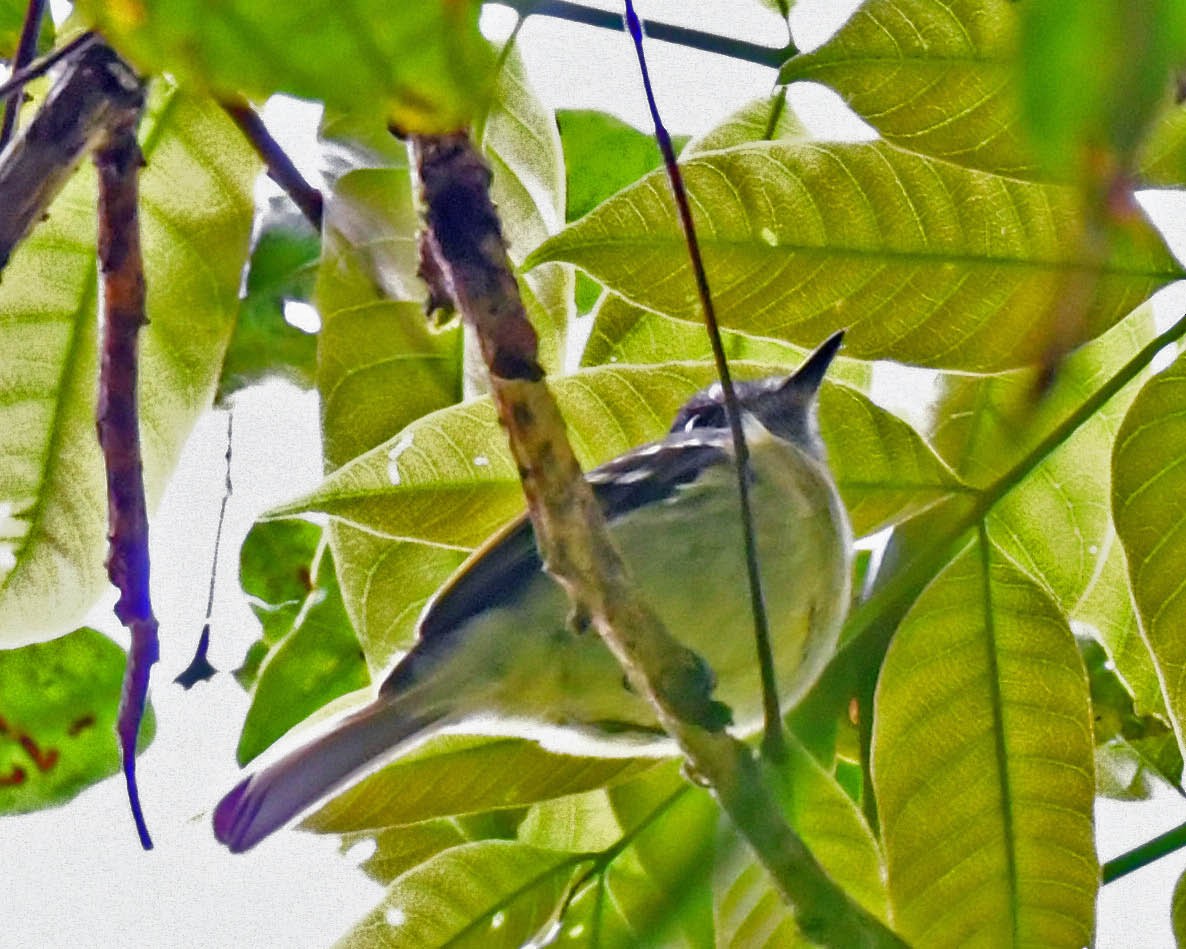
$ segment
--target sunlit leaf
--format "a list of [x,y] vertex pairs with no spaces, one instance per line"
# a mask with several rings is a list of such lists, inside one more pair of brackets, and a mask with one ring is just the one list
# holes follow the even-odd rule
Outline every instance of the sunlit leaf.
[[465,0],[418,0],[393,15],[384,0],[362,0],[346,5],[328,0],[287,3],[232,0],[213,7],[190,0],[111,2],[104,0],[86,0],[77,6],[116,48],[144,71],[167,73],[220,94],[261,98],[277,92],[320,101],[342,110],[378,114],[408,131],[428,133],[454,131],[467,123],[488,93],[494,62],[492,51],[477,29],[479,4]]
[[867,0],[834,36],[814,51],[792,57],[781,69],[780,82],[811,80],[833,87],[857,113],[889,141],[904,148],[974,168],[1020,177],[1033,177],[1039,172],[1028,137],[1020,121],[1016,69],[1018,16],[1015,5],[1005,0]]
[[1151,120],[1167,97],[1173,69],[1186,62],[1186,19],[1178,0],[1126,0],[1122,2],[1082,3],[1072,0],[1050,0],[1020,7],[1020,51],[1022,116],[1028,125],[1034,149],[1049,170],[1069,175],[1098,160],[1100,153],[1109,153],[1120,167],[1129,167],[1132,155]]
[[[6,397],[0,408],[0,643],[13,645],[51,638],[73,628],[106,584],[103,558],[107,542],[105,480],[94,428],[97,371],[95,180],[90,165],[81,167],[51,207],[49,215],[16,250],[0,284],[0,377]],[[183,94],[163,83],[156,84],[139,134],[147,164],[141,176],[140,220],[145,263],[149,325],[141,331],[140,396],[145,482],[150,505],[156,501],[196,416],[209,405],[238,306],[237,295],[252,222],[252,188],[258,165],[241,134],[215,104]]]
[[290,628],[262,661],[252,692],[252,701],[245,719],[237,750],[237,759],[241,766],[250,761],[295,725],[333,699],[366,686],[370,679],[362,651],[344,609],[331,556],[322,545],[309,563],[310,585]]
[[1186,946],[1186,871],[1179,878],[1173,889],[1171,904],[1171,923],[1175,942],[1178,947]]
[[585,758],[552,753],[525,739],[448,736],[437,738],[355,785],[308,818],[303,826],[321,832],[343,833],[415,823],[434,818],[479,812],[495,808],[509,808],[601,787],[631,777],[655,765],[652,759]]
[[314,384],[316,336],[286,322],[284,307],[288,301],[309,301],[320,251],[320,238],[295,207],[278,202],[265,217],[251,254],[244,296],[240,301],[235,327],[225,356],[216,400],[221,404],[235,391],[274,375],[288,379],[306,389]]
[[1127,555],[1133,597],[1141,618],[1141,628],[1156,665],[1170,714],[1180,741],[1186,721],[1186,642],[1180,634],[1184,607],[1182,577],[1182,498],[1186,496],[1180,460],[1186,452],[1186,428],[1182,421],[1186,404],[1186,359],[1180,357],[1167,369],[1149,380],[1134,401],[1116,438],[1114,456],[1113,516]]
[[1175,103],[1165,109],[1159,119],[1155,121],[1138,157],[1137,166],[1142,179],[1153,185],[1181,186],[1186,184],[1186,105]]
[[[1065,236],[1083,230],[1081,202],[1073,189],[994,176],[901,151],[883,143],[849,144],[760,143],[693,158],[682,165],[721,321],[728,328],[811,346],[830,331],[847,327],[846,352],[862,358],[887,357],[928,366],[986,372],[1038,362],[1065,333],[1056,305],[1072,280],[1091,278],[1096,293],[1083,312],[1075,342],[1099,335],[1182,271],[1152,229],[1137,222],[1118,236],[1103,259]],[[569,260],[633,303],[683,320],[701,319],[684,241],[664,177],[654,172],[547,241],[527,263]]]
[[[126,657],[119,646],[94,629],[82,628],[53,642],[0,651],[0,814],[20,813],[66,803],[86,787],[117,772],[122,760],[114,729]],[[139,746],[142,750],[152,739],[156,724],[150,710],[140,731]]]
[[887,859],[893,918],[904,938],[919,947],[1006,942],[1075,947],[1091,944],[1098,873],[1092,827],[1094,793],[1093,748],[1087,681],[1070,629],[1044,591],[984,544],[983,537],[933,580],[902,622],[886,656],[878,683],[873,729],[872,772]]
[[558,110],[556,117],[563,146],[567,177],[566,220],[571,221],[584,215],[610,196],[662,164],[662,157],[653,136],[608,113],[591,110]]
[[810,136],[787,100],[785,88],[780,88],[773,95],[753,100],[740,107],[715,127],[689,141],[680,154],[682,160],[705,152],[732,147],[758,141],[807,141]]
[[518,949],[533,936],[542,934],[586,858],[571,854],[544,850],[509,841],[483,841],[449,849],[395,879],[380,906],[356,926],[339,944],[348,949],[397,945],[411,949],[437,949],[442,946]]
[[[883,861],[877,842],[857,806],[839,785],[792,736],[787,761],[777,766],[767,765],[766,776],[778,795],[785,817],[829,875],[866,909],[884,919],[888,910]],[[718,946],[739,948],[811,945],[794,923],[794,915],[774,885],[769,873],[729,827],[724,824],[717,841],[729,841],[729,846],[719,843],[720,858],[714,874],[714,900]]]

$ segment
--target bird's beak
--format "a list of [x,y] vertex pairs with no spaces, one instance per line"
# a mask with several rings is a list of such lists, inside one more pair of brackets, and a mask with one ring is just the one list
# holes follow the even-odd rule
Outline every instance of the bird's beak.
[[817,348],[788,380],[787,387],[793,387],[797,390],[813,394],[817,391],[830,365],[837,353],[842,343],[845,331],[840,329]]

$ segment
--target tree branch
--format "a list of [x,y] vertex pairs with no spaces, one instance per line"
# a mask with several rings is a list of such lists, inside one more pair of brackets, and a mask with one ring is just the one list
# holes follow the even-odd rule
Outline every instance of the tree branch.
[[152,610],[149,586],[148,521],[144,494],[137,404],[138,338],[140,328],[146,324],[145,291],[138,222],[138,174],[143,161],[136,138],[142,103],[142,88],[136,80],[141,99],[137,107],[126,106],[113,115],[94,155],[98,174],[98,253],[102,284],[102,335],[97,427],[107,473],[109,533],[108,574],[120,593],[114,612],[132,635],[117,723],[129,800],[142,846],[151,850],[152,844],[141,809],[135,775],[136,744],[147,698],[150,671],[159,654],[157,623]]
[[[29,0],[24,21],[12,65],[13,72],[18,73],[32,61],[36,52],[38,38],[47,0]],[[23,86],[18,88],[17,93],[7,98],[2,122],[0,122],[0,152],[8,144],[16,127],[21,101],[19,91]]]
[[316,230],[320,233],[322,222],[324,201],[321,192],[306,180],[266,127],[254,109],[242,102],[222,102],[223,108],[239,128],[264,162],[268,175],[282,190],[286,192]]
[[43,215],[89,149],[131,110],[139,110],[144,96],[138,79],[108,46],[91,40],[84,45],[56,82],[35,117],[0,156],[0,238],[0,269],[6,264],[18,242]]
[[465,135],[412,138],[426,207],[428,251],[435,257],[461,312],[477,334],[490,375],[493,396],[519,468],[538,545],[547,570],[564,587],[578,615],[587,617],[622,665],[633,690],[651,703],[662,726],[678,743],[692,768],[709,782],[722,805],[770,871],[808,937],[831,946],[902,946],[901,941],[855,903],[831,880],[784,821],[749,749],[723,731],[726,709],[711,699],[711,673],[701,659],[671,637],[653,612],[638,597],[606,529],[605,521],[567,441],[563,419],[545,384],[537,359],[535,334],[526,316],[489,193],[490,171]]
[[[650,38],[775,69],[799,52],[791,41],[783,48],[774,48],[662,22],[643,20],[642,24],[645,32]],[[613,12],[588,7],[565,0],[497,0],[501,5],[510,7],[524,17],[536,15],[549,17],[620,32],[623,28],[622,16]]]

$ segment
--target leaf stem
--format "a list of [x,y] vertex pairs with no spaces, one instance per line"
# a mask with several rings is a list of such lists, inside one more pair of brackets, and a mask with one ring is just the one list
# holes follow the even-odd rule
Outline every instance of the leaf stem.
[[1106,885],[1186,847],[1186,822],[1103,864],[1101,871],[1101,883]]
[[[39,33],[45,10],[46,0],[29,0],[12,66],[13,72],[18,73],[30,64],[36,52]],[[15,129],[20,109],[20,96],[11,96],[6,99],[3,118],[0,122],[0,151],[7,146]]]
[[[775,69],[798,52],[792,42],[781,48],[769,47],[708,32],[645,19],[642,23],[645,32],[650,38]],[[535,15],[550,17],[600,28],[618,31],[622,29],[622,17],[610,11],[595,9],[565,0],[496,0],[502,5],[514,9],[523,17]]]
[[256,111],[244,102],[223,101],[222,107],[239,128],[265,164],[267,174],[293,201],[316,230],[321,231],[324,203],[322,193],[305,179],[287,154],[268,130]]
[[661,119],[654,95],[643,44],[643,28],[631,0],[625,0],[625,19],[637,56],[648,106],[654,126],[656,139],[663,157],[685,239],[720,384],[734,449],[740,514],[756,647],[763,695],[764,721],[763,753],[773,761],[785,761],[787,754],[781,717],[777,679],[775,670],[749,491],[749,453],[742,427],[741,414],[721,336],[711,292],[682,175],[670,136]]
[[58,48],[20,69],[15,70],[4,83],[0,84],[0,98],[7,99],[13,96],[32,80],[42,75],[63,59],[85,48],[98,40],[97,34],[88,31],[79,34]]

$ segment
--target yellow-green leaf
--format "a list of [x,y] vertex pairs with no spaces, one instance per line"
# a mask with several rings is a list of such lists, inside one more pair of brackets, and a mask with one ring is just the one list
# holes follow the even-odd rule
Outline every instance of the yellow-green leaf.
[[917,947],[975,944],[1082,947],[1091,944],[1098,877],[1092,822],[1094,795],[1093,744],[1087,679],[1071,632],[1054,604],[1038,586],[986,545],[984,535],[932,581],[902,622],[886,656],[877,687],[873,723],[872,776],[883,833],[893,917],[902,936]]
[[[16,250],[0,282],[0,384],[6,394],[0,409],[0,644],[13,645],[47,639],[71,630],[105,587],[106,510],[105,477],[94,429],[97,372],[95,180],[90,165],[82,166],[54,202],[47,217]],[[139,135],[147,163],[141,178],[140,218],[150,324],[141,331],[140,396],[145,482],[150,504],[155,503],[195,419],[210,403],[238,306],[238,291],[252,223],[252,188],[259,165],[241,134],[216,104],[156,82]]]
[[1186,451],[1186,358],[1180,356],[1169,368],[1149,380],[1134,401],[1117,435],[1113,457],[1113,516],[1126,552],[1133,599],[1140,614],[1142,632],[1151,652],[1162,685],[1167,706],[1181,743],[1186,722],[1186,642],[1181,633],[1186,607],[1182,570],[1184,547],[1182,530],[1186,484],[1181,463]]
[[493,53],[478,31],[479,4],[468,0],[414,0],[395,9],[384,0],[357,0],[348,4],[325,0],[294,2],[231,0],[213,5],[195,0],[86,0],[77,4],[87,19],[123,54],[146,72],[166,72],[187,83],[224,95],[263,98],[277,91],[320,101],[340,110],[380,116],[408,131],[426,133],[450,132],[464,126],[479,110],[489,91],[494,65]]
[[[1001,177],[902,151],[886,144],[796,144],[775,141],[708,153],[683,163],[683,171],[722,326],[810,346],[831,331],[847,327],[847,353],[864,358],[888,358],[940,368],[987,372],[1031,364],[1046,356],[1056,336],[1065,346],[1098,336],[1182,271],[1152,228],[1139,220],[1114,238],[1103,256],[1066,237],[1084,230],[1082,203],[1074,189]],[[634,184],[541,245],[527,265],[559,260],[572,262],[633,303],[679,319],[701,320],[684,240],[662,171]],[[1088,279],[1096,289],[1069,341],[1057,305],[1072,282]]]

